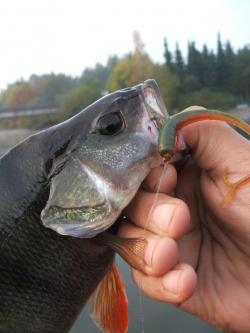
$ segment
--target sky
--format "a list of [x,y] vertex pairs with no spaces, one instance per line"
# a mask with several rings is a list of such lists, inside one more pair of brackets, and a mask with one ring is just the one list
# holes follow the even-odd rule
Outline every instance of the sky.
[[135,30],[139,32],[145,45],[145,49],[154,61],[163,62],[163,39],[167,38],[170,49],[174,50],[177,41],[185,55],[187,47],[187,42],[193,40],[200,49],[205,42],[211,49],[216,47],[217,34],[219,31],[223,42],[229,39],[235,49],[250,43],[250,28],[249,24],[250,10],[250,0],[155,0],[151,1],[141,0],[98,0],[0,0],[0,90],[4,89],[9,84],[21,78],[28,79],[31,74],[63,73],[78,77],[86,67],[92,67],[98,62],[105,64],[109,56],[114,54],[121,56],[133,50],[133,42],[132,35]]

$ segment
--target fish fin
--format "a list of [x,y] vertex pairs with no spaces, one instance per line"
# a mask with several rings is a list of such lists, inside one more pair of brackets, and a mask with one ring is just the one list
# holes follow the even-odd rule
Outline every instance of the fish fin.
[[103,332],[108,333],[126,333],[128,328],[128,304],[125,287],[119,272],[115,264],[112,264],[109,268],[104,277],[99,284],[97,288],[92,297],[92,312],[91,316],[95,323],[101,328]]
[[138,270],[141,270],[145,265],[144,259],[144,254],[145,248],[147,244],[147,240],[144,238],[123,238],[106,232],[106,233],[102,234],[102,242],[110,247],[122,257],[129,265]]
[[238,182],[233,183],[229,181],[229,171],[227,167],[224,171],[223,179],[224,183],[229,189],[228,193],[226,194],[221,203],[222,208],[223,207],[229,202],[233,199],[236,193],[240,187],[250,182],[250,175],[248,175],[244,177],[237,181]]

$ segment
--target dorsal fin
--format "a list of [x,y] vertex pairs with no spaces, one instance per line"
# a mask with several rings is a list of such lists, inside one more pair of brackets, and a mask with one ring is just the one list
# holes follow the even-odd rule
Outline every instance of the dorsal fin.
[[104,277],[99,284],[92,297],[92,312],[91,316],[97,325],[101,328],[103,332],[108,333],[126,333],[128,328],[128,303],[125,288],[119,272],[115,264],[112,264],[107,271]]

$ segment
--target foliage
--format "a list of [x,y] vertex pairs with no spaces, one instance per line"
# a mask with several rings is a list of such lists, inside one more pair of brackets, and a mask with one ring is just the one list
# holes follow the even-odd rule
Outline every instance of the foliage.
[[163,98],[166,105],[169,110],[173,109],[176,103],[178,88],[179,90],[180,83],[176,75],[170,72],[170,70],[165,66],[161,64],[155,64],[153,67],[153,73],[152,77],[156,80],[158,84]]
[[136,31],[134,34],[134,52],[125,56],[114,66],[113,70],[107,80],[106,86],[108,91],[112,91],[134,85],[139,83],[149,78],[153,77],[154,68],[154,64],[150,58],[144,50],[144,46],[139,34]]
[[177,93],[179,97],[176,100],[176,107],[182,107],[185,101],[191,101],[195,97],[205,105],[216,105],[221,107],[242,101],[246,102],[250,102],[250,46],[247,46],[235,52],[228,40],[224,46],[218,33],[217,44],[217,48],[216,53],[209,49],[205,43],[201,51],[196,48],[195,42],[188,42],[187,62],[183,62],[183,56],[177,43],[174,53],[169,50],[166,39],[164,43],[164,51],[165,65],[172,73],[176,75],[180,83]]
[[204,106],[208,108],[214,108],[227,109],[232,107],[236,105],[237,101],[237,98],[231,94],[227,92],[222,92],[213,90],[210,88],[204,88],[197,91],[194,91],[190,93],[180,96],[178,106],[179,104],[180,109],[183,109],[191,105],[197,105]]
[[102,94],[101,88],[98,82],[93,80],[89,80],[87,81],[86,81],[82,84],[73,88],[72,90],[67,93],[63,99],[61,109],[60,107],[59,115],[60,119],[64,119],[70,117],[74,115],[90,104],[94,102],[96,100],[101,97],[101,92]]
[[54,106],[59,105],[62,97],[66,93],[76,85],[76,80],[70,77],[63,74],[56,74],[53,73],[40,76],[32,75],[28,81],[21,80],[14,83],[8,86],[6,90],[2,93],[1,98],[1,107],[4,108],[29,107],[33,107]]
[[32,75],[29,82],[34,92],[35,97],[30,103],[31,106],[36,105],[36,106],[53,105],[59,105],[63,96],[78,83],[78,80],[72,78],[63,74],[58,74],[50,73],[52,74],[47,74],[40,76]]
[[108,78],[106,87],[108,91],[112,91],[134,85],[139,83],[153,76],[153,64],[149,57],[145,54],[129,54],[120,60],[114,68],[111,74]]
[[96,64],[94,68],[87,68],[84,70],[80,79],[80,82],[83,83],[87,81],[92,80],[97,81],[103,90],[107,89],[106,88],[106,83],[108,78],[113,70],[114,66],[116,65],[119,60],[117,56],[111,56],[113,57],[109,57],[109,58],[106,65],[103,65],[99,63]]
[[1,102],[4,108],[5,107],[11,107],[26,106],[34,96],[32,89],[28,82],[26,82],[22,80],[23,81],[19,81],[14,84],[10,85],[6,91],[2,94]]
[[0,110],[6,108],[59,107],[59,111],[57,116],[42,115],[31,118],[27,117],[22,117],[5,120],[1,123],[23,127],[39,127],[39,120],[45,126],[73,115],[103,95],[107,90],[112,91],[134,85],[150,78],[156,79],[168,109],[181,109],[193,104],[199,104],[208,107],[226,108],[234,106],[241,102],[250,103],[250,44],[236,51],[229,42],[223,43],[219,34],[217,38],[217,47],[215,51],[210,50],[205,43],[200,51],[194,41],[189,41],[187,48],[187,54],[185,58],[177,42],[174,51],[169,50],[167,39],[164,40],[164,56],[165,62],[161,64],[155,63],[146,52],[141,38],[138,32],[133,33],[134,45],[134,51],[122,57],[113,56],[108,59],[106,64],[97,63],[93,68],[86,68],[79,77],[74,78],[66,75],[53,73],[41,75],[33,75],[27,80],[22,79],[9,85],[5,90],[0,93]]

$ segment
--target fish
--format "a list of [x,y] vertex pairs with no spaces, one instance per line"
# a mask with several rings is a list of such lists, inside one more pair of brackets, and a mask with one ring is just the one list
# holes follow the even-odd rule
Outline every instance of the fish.
[[[163,162],[158,150],[158,141],[159,131],[168,115],[158,87],[154,80],[148,80],[143,83],[108,94],[92,104],[68,120],[32,135],[8,151],[0,160],[0,332],[24,333],[64,333],[68,332],[87,301],[92,297],[95,319],[104,332],[119,333],[126,332],[128,323],[127,312],[127,301],[122,281],[114,264],[115,251],[120,253],[126,258],[130,255],[135,266],[140,264],[136,258],[137,251],[142,251],[145,241],[130,240],[125,242],[115,235],[115,226],[123,217],[123,210],[133,198],[144,180],[152,168]],[[111,317],[105,313],[104,301],[108,304]],[[115,314],[123,309],[122,321]],[[109,288],[111,282],[114,288]]]

